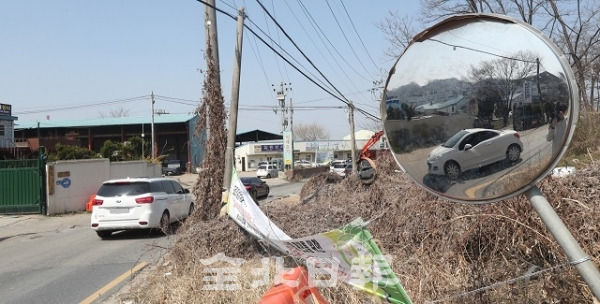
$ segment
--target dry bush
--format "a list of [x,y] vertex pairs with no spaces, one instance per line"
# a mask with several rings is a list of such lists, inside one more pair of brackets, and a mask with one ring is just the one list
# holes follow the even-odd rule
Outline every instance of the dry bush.
[[[406,291],[415,303],[439,300],[440,303],[592,303],[593,296],[572,265],[565,265],[567,257],[546,228],[524,195],[493,204],[471,205],[452,203],[439,199],[416,186],[402,173],[395,171],[397,166],[390,156],[377,159],[379,174],[372,186],[364,186],[356,176],[340,179],[328,174],[321,174],[311,179],[304,185],[299,202],[295,204],[267,204],[260,207],[280,228],[292,237],[307,236],[338,228],[360,216],[369,222],[368,227],[384,254],[393,255],[392,267]],[[226,292],[202,291],[203,265],[199,261],[223,252],[226,256],[248,259],[251,265],[269,254],[229,219],[205,221],[194,219],[183,226],[175,247],[165,259],[167,266],[160,266],[154,274],[155,284],[148,280],[141,285],[144,293],[124,295],[122,299],[135,299],[135,303],[256,303],[267,288]],[[600,232],[597,221],[600,216],[599,166],[592,166],[564,178],[546,177],[538,187],[597,266],[600,258]],[[320,290],[331,303],[378,303],[378,301],[341,283],[334,287]],[[557,267],[538,275],[503,284],[531,272]],[[162,278],[165,272],[172,273],[169,279]],[[469,292],[481,288],[479,292]]]
[[600,133],[600,113],[591,111],[587,111],[579,117],[575,132],[566,154],[563,158],[560,163],[561,166],[574,166],[580,169],[596,162],[600,157],[600,136],[597,135]]

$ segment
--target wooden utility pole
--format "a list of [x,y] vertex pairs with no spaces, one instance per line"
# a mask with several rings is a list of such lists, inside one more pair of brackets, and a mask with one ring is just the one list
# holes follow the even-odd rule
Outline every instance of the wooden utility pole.
[[230,108],[229,126],[228,130],[227,143],[225,154],[225,167],[223,187],[228,193],[231,183],[232,169],[234,165],[234,153],[236,138],[237,127],[238,109],[239,93],[241,69],[243,34],[243,26],[245,15],[244,9],[240,8],[238,11],[236,37],[237,35],[234,60],[234,67],[232,85],[232,90]]
[[351,130],[351,151],[353,171],[356,172],[356,157],[357,159],[356,150],[355,135],[354,114],[354,108],[353,103],[351,100],[349,103],[349,119]]
[[[220,70],[219,57],[218,44],[217,23],[215,7],[215,0],[206,0],[208,5],[205,5],[205,32],[206,48],[208,56],[206,56],[207,65],[207,69],[212,67],[216,85],[220,88]],[[204,114],[206,118],[206,140],[208,141],[211,131],[208,116],[210,111],[208,102]],[[206,96],[210,88],[204,88],[205,94],[204,100],[206,101]]]
[[205,0],[210,5],[205,5],[205,30],[206,48],[211,50],[210,55],[206,60],[212,62],[214,68],[214,72],[217,78],[216,81],[220,87],[220,73],[219,58],[218,43],[217,24],[216,13],[214,7],[216,7],[215,0]]

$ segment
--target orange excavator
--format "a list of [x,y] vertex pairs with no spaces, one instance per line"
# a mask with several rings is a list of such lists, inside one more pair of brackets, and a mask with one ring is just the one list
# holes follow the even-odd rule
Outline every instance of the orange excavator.
[[376,176],[376,166],[373,160],[371,160],[375,158],[375,151],[369,150],[374,144],[378,142],[385,132],[382,130],[377,132],[366,142],[361,151],[358,159],[356,165],[357,170],[359,178],[363,184],[369,185],[373,182]]

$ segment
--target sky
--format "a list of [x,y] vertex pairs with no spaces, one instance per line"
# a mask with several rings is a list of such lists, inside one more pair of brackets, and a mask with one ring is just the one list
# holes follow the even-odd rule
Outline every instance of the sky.
[[[0,2],[0,103],[11,104],[13,116],[19,117],[15,122],[97,118],[124,111],[130,117],[151,116],[150,93],[155,95],[155,110],[175,114],[192,113],[201,99],[206,62],[205,58],[204,5],[196,0],[107,0],[103,1],[59,0],[22,0]],[[392,11],[409,16],[417,14],[419,1],[295,0],[216,0],[216,6],[235,18],[238,8],[243,7],[247,16],[245,23],[309,77],[304,76],[284,61],[248,30],[244,30],[237,132],[259,129],[280,134],[282,121],[275,92],[285,82],[287,90],[286,102],[294,105],[293,124],[319,124],[327,130],[330,139],[341,139],[350,133],[347,106],[342,100],[351,100],[358,108],[379,117],[379,91],[373,93],[374,81],[384,81],[395,60],[383,54],[389,45],[377,25]],[[236,21],[227,15],[217,12],[217,23],[222,91],[228,109],[232,94],[233,68],[236,35]],[[356,130],[374,125],[365,115],[355,112]],[[284,30],[284,34],[259,3],[263,5]]]

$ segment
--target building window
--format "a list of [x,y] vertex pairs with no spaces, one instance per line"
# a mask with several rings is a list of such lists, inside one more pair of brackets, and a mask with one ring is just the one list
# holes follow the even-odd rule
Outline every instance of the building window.
[[0,125],[0,136],[6,136],[5,131],[5,125],[1,124]]

